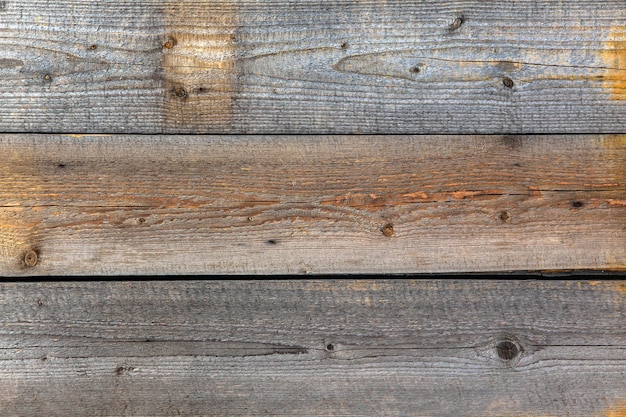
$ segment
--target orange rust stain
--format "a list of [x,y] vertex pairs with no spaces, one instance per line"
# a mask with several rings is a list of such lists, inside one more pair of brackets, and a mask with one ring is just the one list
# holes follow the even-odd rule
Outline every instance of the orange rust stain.
[[476,198],[483,199],[492,199],[501,197],[503,193],[502,190],[481,190],[479,191],[460,191],[452,192],[449,194],[451,198],[458,199],[478,199]]
[[626,200],[620,200],[612,199],[608,199],[607,202],[609,205],[614,206],[626,206]]
[[67,134],[69,135],[65,135],[65,136],[73,138],[78,138],[78,139],[86,137],[110,137],[114,135],[108,134]]
[[503,190],[490,190],[464,191],[446,191],[429,194],[422,192],[417,192],[398,194],[392,193],[380,194],[350,193],[325,199],[320,202],[321,205],[329,205],[356,208],[362,210],[379,210],[391,206],[397,207],[404,206],[416,203],[427,203],[453,200],[489,200],[501,198],[503,194]]
[[412,193],[408,193],[400,195],[404,198],[415,199],[428,199],[428,195],[426,193],[422,192],[416,192]]
[[528,186],[529,194],[532,197],[541,198],[542,196],[542,194],[539,188],[535,186]]
[[604,82],[604,87],[610,91],[610,98],[613,100],[626,100],[626,27],[616,26],[611,29],[609,40],[603,44],[605,48],[600,54],[606,68],[603,76]]

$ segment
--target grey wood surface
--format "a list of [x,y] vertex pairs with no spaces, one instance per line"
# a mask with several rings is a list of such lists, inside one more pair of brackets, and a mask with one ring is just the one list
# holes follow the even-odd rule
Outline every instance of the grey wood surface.
[[535,270],[626,270],[626,143],[624,135],[578,136],[140,136],[1,135],[0,144],[0,275],[233,274],[387,273]]
[[425,1],[385,0],[322,1],[250,0],[229,1],[171,0],[110,0],[103,2],[84,0],[5,0],[0,8],[0,132],[139,133],[465,133],[622,133],[626,124],[626,10],[623,0]]
[[[626,288],[623,282],[554,281],[344,280],[302,280],[288,281],[69,282],[1,283],[0,288],[0,414],[4,416],[257,416],[582,416],[623,417],[626,413]],[[518,355],[507,355],[497,348],[503,341],[519,348]]]

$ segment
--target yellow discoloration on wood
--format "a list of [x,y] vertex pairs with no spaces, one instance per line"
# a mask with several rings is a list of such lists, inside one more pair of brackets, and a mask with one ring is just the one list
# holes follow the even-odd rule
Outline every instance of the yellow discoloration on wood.
[[[626,282],[622,281],[589,281],[588,283],[591,287],[611,291],[616,291],[621,293],[626,294]],[[626,403],[625,406],[626,408]]]
[[[606,417],[626,417],[626,400],[622,401],[620,401],[616,406],[609,408],[604,412],[603,416]],[[624,285],[624,290],[626,290],[626,284],[622,284]]]
[[237,21],[237,6],[235,2],[226,1],[214,6],[216,13],[198,12],[196,2],[185,1],[168,1],[165,10],[165,24],[167,32],[164,37],[163,45],[164,111],[163,119],[165,128],[175,127],[183,130],[187,127],[206,132],[227,131],[232,125],[234,83],[236,79],[235,52]]
[[620,26],[612,28],[610,34],[609,41],[604,43],[605,50],[601,51],[601,57],[605,64],[606,68],[605,72],[603,76],[605,88],[610,91],[610,98],[613,100],[626,100],[626,27]]
[[596,143],[603,148],[608,149],[613,149],[626,150],[626,135],[620,134],[612,134],[614,135],[608,134],[610,135],[605,135],[597,136]]

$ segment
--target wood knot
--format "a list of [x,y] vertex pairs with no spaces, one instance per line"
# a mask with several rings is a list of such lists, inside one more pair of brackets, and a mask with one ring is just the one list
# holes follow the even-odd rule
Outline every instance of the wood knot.
[[179,87],[175,89],[174,88],[173,94],[177,97],[182,99],[186,98],[188,94],[184,88],[180,87]]
[[176,44],[176,40],[172,37],[168,37],[165,42],[163,46],[167,49],[169,49],[173,48]]
[[336,347],[335,344],[331,343],[327,343],[325,346],[325,350],[328,352],[332,352],[335,351]]
[[497,353],[499,358],[505,361],[510,361],[516,358],[521,352],[521,348],[518,344],[511,340],[504,340],[499,342],[496,346]]
[[37,265],[38,261],[38,255],[35,251],[31,249],[32,250],[27,250],[24,254],[23,259],[24,265],[28,267],[33,267]]
[[389,223],[386,223],[381,229],[381,231],[385,237],[390,237],[394,235],[394,229],[393,224]]
[[452,23],[450,26],[450,29],[453,30],[457,30],[461,27],[464,22],[464,21],[463,17],[457,17]]
[[502,222],[509,222],[511,218],[511,216],[509,212],[508,211],[505,211],[501,212],[500,216],[499,216]]
[[514,86],[514,82],[511,78],[507,77],[504,77],[502,80],[504,86],[508,88],[513,88]]

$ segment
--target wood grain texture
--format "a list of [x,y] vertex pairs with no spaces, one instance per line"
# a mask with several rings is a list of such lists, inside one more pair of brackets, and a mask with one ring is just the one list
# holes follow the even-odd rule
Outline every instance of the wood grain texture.
[[0,275],[241,274],[399,273],[533,270],[626,270],[626,136],[156,136],[4,135],[0,137],[0,248]]
[[6,0],[0,11],[0,132],[131,133],[409,133],[623,133],[626,122],[626,9],[622,0],[427,1],[383,0],[302,1],[270,0],[211,1],[189,0],[109,0],[103,3],[84,0]]
[[[240,415],[319,416],[581,416],[622,417],[626,409],[626,294],[623,282],[554,281],[399,280],[329,281],[290,281],[64,282],[3,283],[0,287],[0,377],[0,414],[26,416],[236,416]],[[497,347],[504,340],[522,349],[510,360],[502,359]]]

